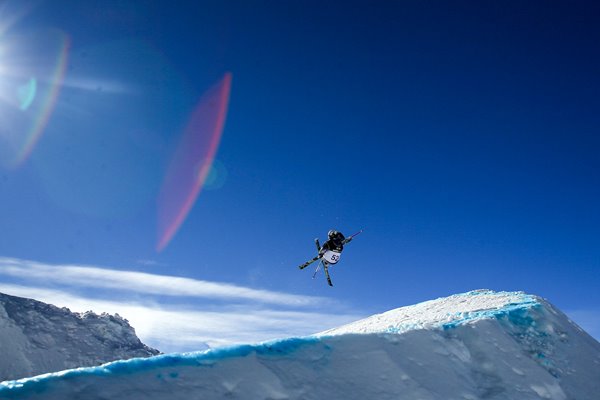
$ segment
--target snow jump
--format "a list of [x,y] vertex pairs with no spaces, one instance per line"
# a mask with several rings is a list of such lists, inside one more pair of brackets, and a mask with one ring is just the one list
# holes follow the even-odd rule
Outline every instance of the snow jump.
[[336,264],[339,262],[344,245],[350,242],[356,236],[363,232],[362,228],[361,230],[346,238],[340,231],[330,230],[328,233],[328,240],[321,246],[318,238],[315,239],[318,255],[298,267],[302,270],[318,260],[319,262],[313,276],[313,280],[322,265],[329,286],[333,286],[328,269],[330,265]]

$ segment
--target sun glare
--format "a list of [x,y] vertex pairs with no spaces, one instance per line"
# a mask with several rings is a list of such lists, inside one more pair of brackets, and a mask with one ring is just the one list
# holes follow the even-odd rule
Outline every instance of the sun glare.
[[[0,42],[0,99],[1,101],[5,100],[5,91],[6,93],[5,84],[5,76],[6,74],[4,62],[4,55],[5,51]],[[1,108],[1,103],[0,106]]]
[[[0,127],[0,165],[11,167],[15,167],[23,163],[34,149],[46,127],[55,105],[66,70],[69,41],[68,36],[61,31],[53,29],[32,32],[18,29],[16,22],[7,25],[0,20],[0,113],[2,123]],[[0,19],[5,17],[0,12]]]

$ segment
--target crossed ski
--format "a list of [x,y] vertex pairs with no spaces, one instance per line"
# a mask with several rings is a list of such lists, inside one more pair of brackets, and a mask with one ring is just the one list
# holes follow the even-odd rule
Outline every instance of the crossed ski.
[[[331,280],[328,270],[328,263],[324,262],[321,258],[322,258],[323,254],[319,254],[312,259],[299,266],[299,269],[303,269],[307,267],[316,261],[320,260],[320,261],[313,275],[313,279],[315,278],[318,271],[321,265],[323,265],[323,268],[329,285],[333,287]],[[318,238],[315,239],[315,244],[317,248],[317,251],[320,252],[321,248]]]
[[[323,269],[327,279],[328,284],[333,287],[328,269],[329,265],[327,262],[322,260],[323,254],[320,253],[321,247],[318,239],[316,237],[315,242],[319,254],[310,260],[299,266],[301,270],[307,267],[316,261],[320,261],[313,275],[313,280],[315,277],[322,264]],[[353,238],[362,232],[362,228],[361,230],[350,236],[345,239],[343,243],[345,244],[350,242]]]

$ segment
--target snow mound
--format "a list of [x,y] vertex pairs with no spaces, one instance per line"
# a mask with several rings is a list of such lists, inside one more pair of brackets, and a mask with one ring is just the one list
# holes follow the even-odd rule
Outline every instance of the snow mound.
[[395,310],[313,336],[213,349],[202,352],[167,355],[109,363],[98,367],[84,368],[0,383],[0,399],[57,399],[74,398],[97,399],[180,399],[203,398],[276,399],[490,399],[548,399],[559,400],[596,398],[600,390],[600,344],[543,299],[521,293],[475,291]]
[[134,330],[126,320],[117,315],[102,314],[98,315],[90,311],[85,313],[74,313],[66,308],[61,308],[34,300],[12,296],[0,293],[0,369],[0,380],[14,379],[78,367],[99,365],[111,361],[136,357],[147,357],[159,354],[158,350],[147,347],[137,337]]
[[496,318],[504,316],[520,309],[536,307],[542,304],[543,300],[537,297],[520,292],[495,292],[484,288],[466,293],[424,302],[416,305],[399,308],[380,314],[337,328],[323,332],[319,335],[334,335],[354,333],[402,333],[410,330],[440,328],[447,329],[458,325],[472,322],[487,318]]

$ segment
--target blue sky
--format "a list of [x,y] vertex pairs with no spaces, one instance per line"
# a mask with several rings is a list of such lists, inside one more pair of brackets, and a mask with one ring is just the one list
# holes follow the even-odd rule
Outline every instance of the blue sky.
[[[133,306],[132,314],[170,311],[176,326],[209,325],[216,329],[186,334],[201,339],[173,344],[157,333],[162,327],[125,315],[136,325],[147,323],[143,334],[165,349],[188,349],[200,342],[259,340],[287,334],[306,334],[373,313],[473,289],[521,290],[547,298],[596,336],[600,337],[600,159],[598,5],[592,2],[433,2],[201,1],[192,2],[132,1],[83,2],[61,0],[42,2],[3,2],[0,8],[0,216],[0,291],[113,312]],[[211,175],[177,233],[163,251],[157,252],[157,212],[160,187],[199,99],[229,72],[232,78],[227,116]],[[315,254],[313,241],[333,227],[349,234],[362,228],[366,231],[346,248],[341,263],[332,268],[333,289],[296,266]],[[233,336],[235,321],[241,315],[256,317],[243,323],[253,335]],[[143,287],[175,287],[182,277],[199,292],[143,289]],[[218,285],[220,296],[201,285]],[[84,267],[74,279],[71,268]],[[134,289],[127,286],[131,279],[140,281]],[[99,283],[113,276],[112,285]],[[118,274],[128,270],[141,275]]]

